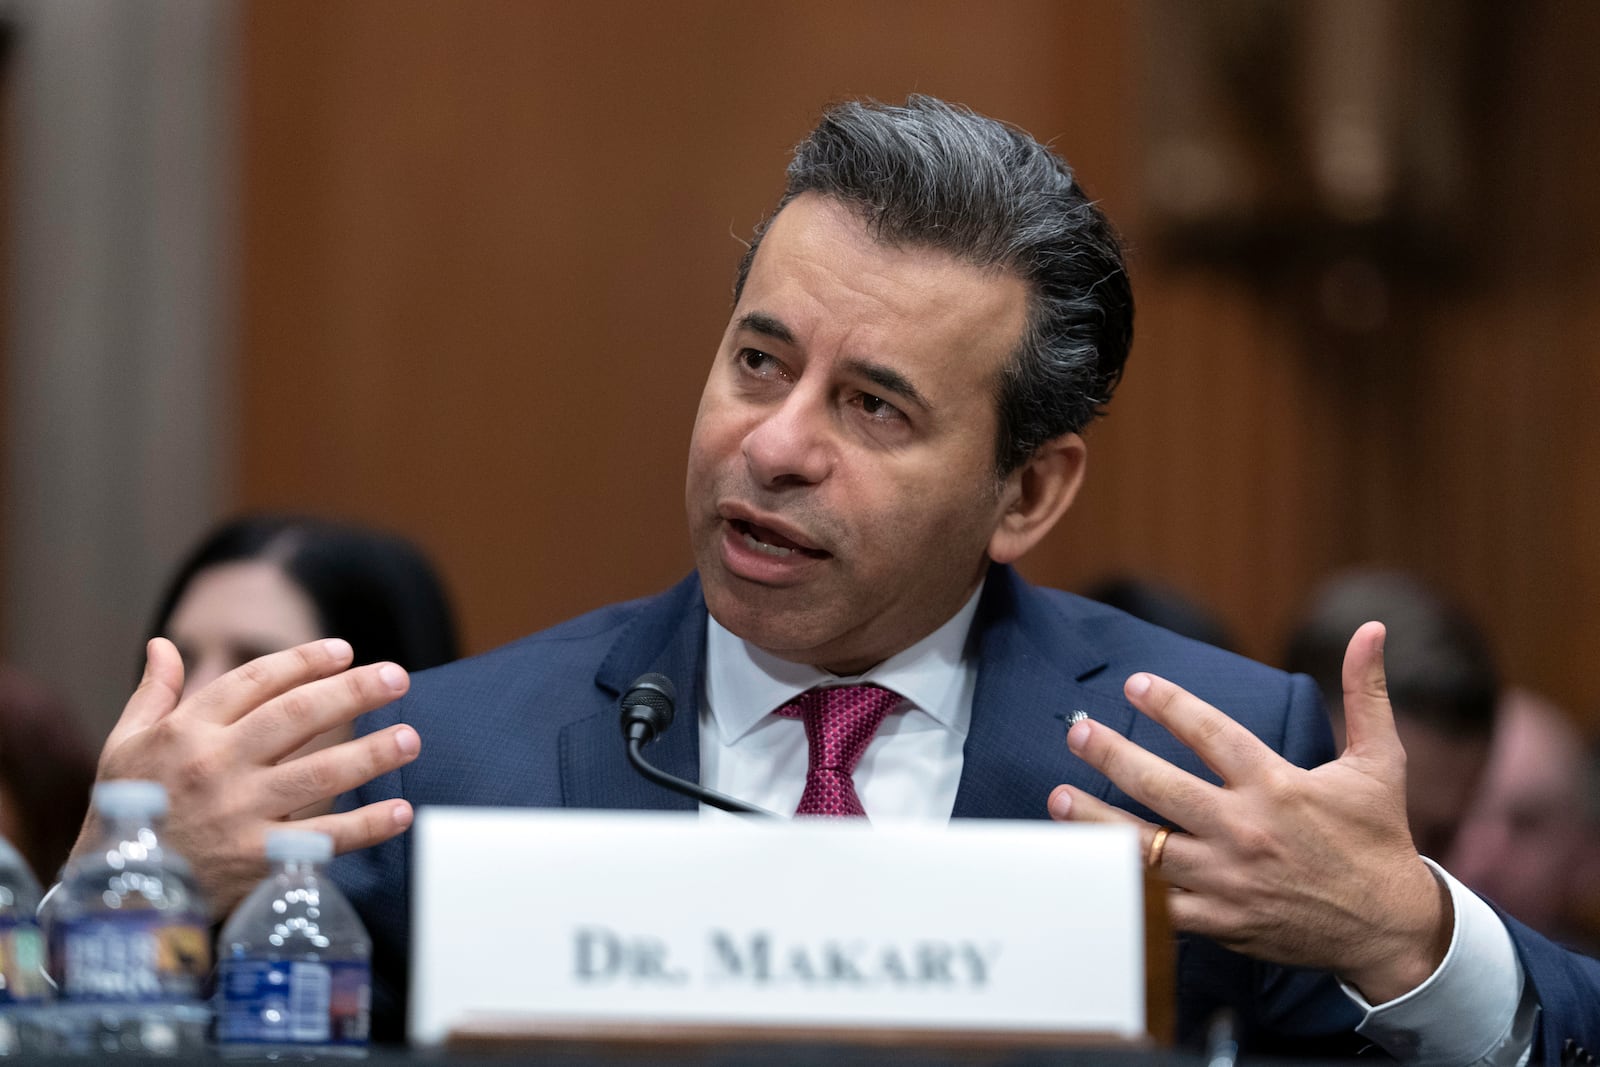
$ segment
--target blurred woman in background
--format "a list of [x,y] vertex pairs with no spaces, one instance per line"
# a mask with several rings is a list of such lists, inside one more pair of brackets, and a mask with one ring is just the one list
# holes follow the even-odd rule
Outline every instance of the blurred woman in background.
[[322,637],[341,637],[353,646],[356,665],[389,659],[411,672],[446,663],[458,656],[454,621],[441,580],[422,552],[409,541],[389,533],[307,517],[260,514],[234,519],[213,530],[193,551],[168,585],[148,635],[171,638],[184,659],[186,696],[250,659]]
[[[423,553],[407,540],[385,532],[313,518],[278,515],[257,515],[234,519],[217,528],[198,545],[176,573],[160,603],[149,634],[169,638],[180,652],[185,666],[184,697],[253,658],[324,637],[342,637],[352,645],[355,665],[391,660],[412,673],[458,658],[455,625],[441,580]],[[295,755],[348,739],[347,727],[326,733]]]

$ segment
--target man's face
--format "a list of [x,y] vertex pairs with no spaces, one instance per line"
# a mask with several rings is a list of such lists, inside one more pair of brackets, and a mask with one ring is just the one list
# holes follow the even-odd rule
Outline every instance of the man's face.
[[1446,866],[1452,873],[1524,922],[1546,933],[1560,933],[1571,891],[1581,887],[1591,823],[1585,818],[1586,786],[1582,737],[1559,709],[1526,690],[1512,689],[1501,698],[1491,763]]
[[941,251],[879,245],[856,215],[836,201],[809,194],[792,201],[774,220],[761,243],[704,389],[690,448],[686,500],[693,547],[708,607],[720,624],[777,656],[846,674],[862,671],[926,636],[955,613],[981,580],[990,541],[1015,492],[995,479],[996,375],[1020,342],[1027,314],[1027,286],[1016,276],[979,269]]

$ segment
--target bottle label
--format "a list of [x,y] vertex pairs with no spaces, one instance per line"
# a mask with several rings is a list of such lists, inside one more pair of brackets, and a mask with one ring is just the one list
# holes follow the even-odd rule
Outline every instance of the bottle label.
[[244,958],[223,961],[218,974],[217,1038],[220,1043],[295,1044],[326,1046],[366,1046],[369,1036],[371,989],[370,966],[366,961],[315,961]]
[[0,917],[0,1005],[38,1003],[48,998],[49,984],[44,976],[44,940],[37,922]]
[[210,966],[209,931],[204,919],[150,911],[58,921],[53,934],[53,953],[63,998],[91,1001],[140,1001],[185,1000],[200,998]]

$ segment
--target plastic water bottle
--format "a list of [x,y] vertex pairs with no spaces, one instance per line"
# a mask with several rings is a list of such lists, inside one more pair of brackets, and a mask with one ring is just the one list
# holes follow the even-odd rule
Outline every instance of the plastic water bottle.
[[39,902],[39,887],[26,863],[8,840],[0,836],[0,1056],[41,1051],[39,1010],[50,1000],[50,987],[44,973],[45,955],[44,940],[35,916]]
[[204,996],[211,963],[208,909],[184,860],[161,844],[157,831],[167,809],[166,790],[154,782],[114,781],[95,785],[92,800],[101,828],[93,849],[67,866],[46,912],[51,971],[58,985],[59,1001],[54,1010],[59,1050],[74,1054],[151,1056],[189,1054],[204,1049],[211,1014]]
[[217,991],[217,1040],[221,1054],[228,1057],[301,1058],[366,1055],[369,1037],[371,992],[371,941],[351,904],[319,869],[333,854],[332,838],[323,833],[285,829],[267,833],[266,852],[275,869],[236,909],[219,936]]

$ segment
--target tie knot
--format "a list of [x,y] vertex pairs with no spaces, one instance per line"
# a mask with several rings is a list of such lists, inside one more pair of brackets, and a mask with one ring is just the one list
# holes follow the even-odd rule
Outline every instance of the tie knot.
[[876,684],[811,688],[775,711],[779,716],[802,719],[809,747],[809,764],[806,791],[799,814],[863,814],[849,778],[885,716],[902,702],[901,696]]
[[901,700],[898,694],[876,685],[816,687],[806,691],[776,711],[780,716],[803,719],[811,749],[813,764],[850,773],[875,734],[883,719]]

